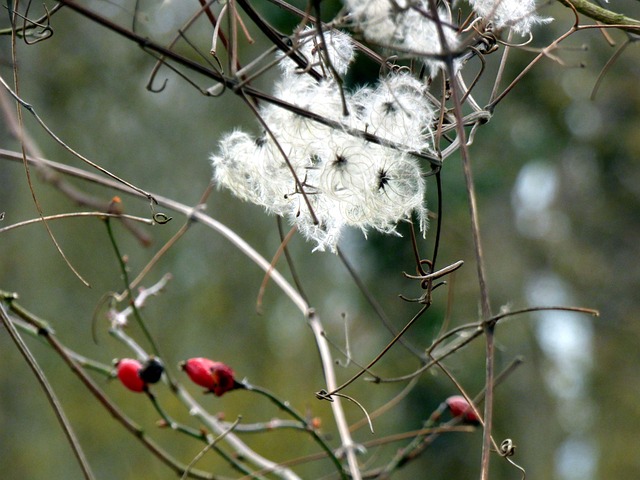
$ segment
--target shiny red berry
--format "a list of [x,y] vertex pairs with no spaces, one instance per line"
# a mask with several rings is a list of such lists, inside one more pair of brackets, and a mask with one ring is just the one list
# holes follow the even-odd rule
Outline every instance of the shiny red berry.
[[136,392],[142,392],[146,390],[147,384],[141,379],[139,374],[142,368],[142,364],[138,361],[133,359],[121,359],[116,363],[117,375],[124,386],[130,390]]
[[218,362],[205,358],[198,357],[187,360],[181,363],[181,367],[187,374],[192,381],[198,385],[203,387],[217,396],[221,396],[228,391],[237,388],[233,370],[224,363]]
[[461,417],[462,423],[473,424],[479,424],[480,420],[465,397],[458,395],[447,398],[446,403],[452,416],[457,417]]

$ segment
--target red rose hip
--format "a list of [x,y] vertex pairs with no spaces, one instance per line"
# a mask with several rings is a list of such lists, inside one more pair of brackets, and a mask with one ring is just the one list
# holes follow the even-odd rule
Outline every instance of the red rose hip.
[[446,404],[452,416],[457,417],[461,417],[462,422],[470,424],[479,424],[481,421],[467,400],[462,395],[455,395],[446,399]]
[[206,358],[199,357],[189,359],[181,363],[181,367],[187,374],[192,381],[198,385],[203,387],[217,396],[221,396],[228,391],[237,388],[233,370],[228,366],[221,362],[217,362]]
[[118,361],[116,365],[117,375],[122,384],[131,391],[138,392],[146,391],[147,385],[140,377],[139,373],[142,368],[142,364],[138,361],[133,359],[126,359],[126,358]]

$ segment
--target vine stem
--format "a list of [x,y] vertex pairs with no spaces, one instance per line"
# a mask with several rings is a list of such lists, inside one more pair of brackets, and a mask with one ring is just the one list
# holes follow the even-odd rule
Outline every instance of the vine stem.
[[[453,57],[440,22],[435,22],[442,49],[446,71],[451,83],[451,94],[456,122],[456,134],[460,141],[460,152],[468,199],[479,289],[483,330],[485,335],[486,342],[485,349],[486,362],[485,367],[485,382],[486,386],[480,480],[488,480],[492,435],[494,368],[494,339],[495,323],[491,322],[491,309],[480,229],[475,187],[463,120],[462,104],[459,91],[459,82],[454,68]],[[435,19],[439,18],[435,0],[429,0],[429,8]]]

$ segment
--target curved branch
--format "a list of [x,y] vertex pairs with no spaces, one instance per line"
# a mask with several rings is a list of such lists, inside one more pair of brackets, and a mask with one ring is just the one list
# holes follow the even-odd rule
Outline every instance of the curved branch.
[[633,30],[637,32],[640,27],[640,21],[626,16],[622,14],[611,11],[594,4],[586,0],[557,0],[562,4],[596,21],[609,25],[618,25],[620,29],[627,30]]

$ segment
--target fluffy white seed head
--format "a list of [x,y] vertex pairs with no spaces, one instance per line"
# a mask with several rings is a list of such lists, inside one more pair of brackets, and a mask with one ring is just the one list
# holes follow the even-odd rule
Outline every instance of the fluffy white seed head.
[[515,32],[522,35],[528,35],[534,25],[551,22],[551,18],[544,18],[537,15],[536,0],[470,0],[470,3],[477,15],[493,22],[497,29],[509,28]]
[[[373,88],[362,88],[354,94],[339,90],[337,83],[331,78],[319,81],[301,77],[290,66],[283,68],[282,78],[275,87],[275,95],[303,109],[335,121],[346,127],[357,128],[399,145],[399,149],[366,141],[347,132],[346,128],[333,128],[271,104],[261,107],[260,114],[270,131],[257,138],[238,130],[225,135],[219,143],[219,152],[211,157],[216,183],[227,188],[240,198],[262,206],[270,213],[287,217],[298,229],[305,238],[316,244],[315,250],[335,250],[344,226],[352,226],[366,232],[372,229],[397,235],[396,223],[409,219],[415,214],[422,230],[426,229],[426,211],[424,205],[425,184],[417,159],[405,152],[429,149],[432,143],[430,125],[434,119],[433,107],[428,100],[422,83],[407,74],[392,73]],[[333,64],[344,74],[353,54],[352,49],[344,63]],[[344,50],[347,42],[340,33],[336,45]],[[352,114],[347,117],[342,116],[343,100]]]
[[[220,154],[210,156],[214,171],[214,180],[217,185],[226,187],[241,199],[263,206],[268,212],[281,215],[287,211],[288,205],[287,194],[295,189],[295,182],[284,160],[273,147],[266,137],[255,139],[245,132],[237,130],[224,136],[220,143]],[[270,181],[263,181],[266,177]]]
[[395,231],[395,226],[400,218],[410,220],[412,213],[416,214],[422,231],[426,230],[427,215],[424,203],[424,197],[426,186],[421,170],[415,158],[404,154],[398,154],[387,149],[385,154],[376,157],[369,183],[370,198],[369,206],[371,210],[377,212],[375,221],[371,221],[372,227],[382,231]]
[[[318,35],[316,27],[307,27],[298,35],[294,35],[292,51],[296,52],[304,58],[310,66],[325,74],[325,78],[331,78],[331,74],[327,70],[327,57],[336,72],[340,75],[345,74],[354,58],[354,47],[349,35],[338,30],[324,30],[322,36]],[[285,54],[279,53],[277,57],[281,58],[280,67],[285,78],[290,79],[300,78],[311,79],[310,75],[305,75],[298,64],[292,60]]]
[[[448,52],[455,52],[461,46],[457,30],[452,24],[452,18],[450,12],[443,8],[437,10],[437,18],[433,19],[428,0],[343,0],[346,6],[350,12],[356,28],[362,30],[364,36],[368,41],[413,57],[422,59],[433,75],[444,65],[437,57]],[[441,42],[440,28],[445,38],[445,43]]]
[[433,137],[431,127],[435,115],[434,108],[426,95],[426,90],[424,84],[407,73],[391,73],[381,81],[376,89],[362,89],[355,93],[352,100],[362,122],[366,125],[367,131],[386,140],[392,141],[402,145],[405,151],[420,151],[429,150],[433,144]]

